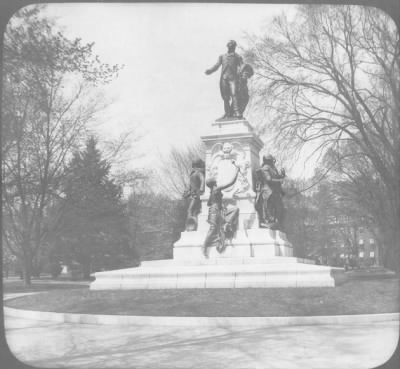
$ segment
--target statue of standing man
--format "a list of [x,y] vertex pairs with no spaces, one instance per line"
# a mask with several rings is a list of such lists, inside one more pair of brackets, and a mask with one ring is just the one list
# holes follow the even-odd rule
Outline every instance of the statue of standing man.
[[198,222],[198,216],[201,211],[201,203],[200,196],[204,193],[205,185],[205,165],[202,159],[197,159],[192,162],[192,170],[190,174],[189,183],[189,188],[184,192],[183,197],[189,199],[189,203],[187,211],[186,227],[186,231],[193,231],[197,230]]
[[220,55],[216,64],[204,72],[208,75],[216,71],[221,66],[220,90],[224,103],[224,107],[225,113],[222,118],[223,119],[231,117],[239,118],[243,117],[239,109],[238,94],[240,69],[243,63],[242,57],[235,52],[237,44],[234,40],[230,40],[227,45],[228,51],[226,54]]
[[263,156],[263,164],[256,172],[257,181],[256,184],[256,191],[255,208],[258,214],[259,223],[259,227],[262,228],[276,229],[282,231],[283,229],[284,211],[284,207],[282,199],[284,193],[282,189],[282,182],[286,176],[283,168],[279,173],[275,165],[276,160],[272,155]]

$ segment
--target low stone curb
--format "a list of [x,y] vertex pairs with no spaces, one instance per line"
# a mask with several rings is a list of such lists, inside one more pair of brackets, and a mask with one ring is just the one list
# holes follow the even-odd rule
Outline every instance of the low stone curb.
[[323,325],[346,324],[356,324],[380,322],[393,321],[399,321],[400,313],[371,314],[355,315],[319,316],[277,317],[182,317],[160,316],[96,315],[90,314],[62,313],[35,311],[17,309],[4,306],[4,312],[6,316],[28,319],[51,321],[63,323],[73,323],[103,325],[126,325],[149,326],[186,326],[209,327],[239,327],[244,326],[249,327],[254,326],[261,327],[282,326],[305,325]]

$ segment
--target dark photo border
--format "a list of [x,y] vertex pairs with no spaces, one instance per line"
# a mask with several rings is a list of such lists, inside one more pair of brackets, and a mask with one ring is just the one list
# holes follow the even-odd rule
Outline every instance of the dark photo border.
[[[195,1],[183,1],[179,0],[171,1],[160,0],[156,1],[143,1],[121,0],[120,1],[66,0],[33,1],[23,0],[0,0],[0,31],[1,35],[0,48],[0,75],[2,81],[3,61],[3,35],[7,24],[9,20],[16,11],[24,6],[42,3],[44,4],[83,3],[91,4],[100,3],[118,4],[141,3],[203,3],[201,4],[214,3],[247,4],[324,4],[336,5],[345,4],[372,6],[381,9],[391,16],[397,25],[397,27],[400,31],[400,0],[354,0],[350,1],[338,0],[325,1],[319,0],[307,1],[303,0],[293,1],[288,0],[286,1],[268,1],[264,0],[248,1]],[[5,338],[4,315],[4,310],[1,308],[0,327],[0,368],[9,369],[33,368],[33,367],[18,361],[13,355],[9,349]],[[390,360],[377,368],[386,369],[395,369],[400,368],[400,358],[399,339],[397,348]],[[335,358],[332,358],[332,369],[335,365]],[[0,92],[2,92],[2,86],[0,86]],[[1,291],[4,289],[1,284]],[[131,367],[134,368],[134,362]],[[153,367],[156,368],[156,362]],[[41,337],[36,338],[41,340]]]

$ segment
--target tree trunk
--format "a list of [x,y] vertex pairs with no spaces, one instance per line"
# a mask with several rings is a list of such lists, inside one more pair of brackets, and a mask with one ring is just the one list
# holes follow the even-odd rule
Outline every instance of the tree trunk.
[[29,255],[25,255],[24,260],[24,282],[25,286],[30,286],[31,284],[32,263],[32,261]]
[[392,252],[392,256],[390,259],[390,265],[392,270],[396,271],[396,273],[400,273],[400,259],[399,261],[400,253],[400,247],[399,243],[400,241],[399,236],[400,238],[400,234],[399,230],[396,230],[391,245]]
[[375,254],[376,263],[377,265],[382,266],[384,265],[383,254],[384,256],[384,249],[382,244],[377,239],[378,243],[376,247],[376,256]]
[[91,265],[90,261],[86,261],[82,264],[83,278],[83,279],[88,280],[90,279],[90,265]]
[[90,279],[91,265],[91,256],[81,251],[77,252],[79,253],[76,253],[74,258],[81,264],[83,274],[83,278],[87,280]]
[[394,239],[390,240],[386,240],[384,247],[383,263],[384,267],[385,267],[398,273],[400,272],[399,257],[400,256],[399,249],[398,240]]

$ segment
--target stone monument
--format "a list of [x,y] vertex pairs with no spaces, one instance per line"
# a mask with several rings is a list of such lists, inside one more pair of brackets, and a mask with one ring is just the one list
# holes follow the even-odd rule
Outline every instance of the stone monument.
[[[235,236],[225,245],[223,253],[218,252],[217,247],[212,245],[208,248],[208,258],[263,258],[280,256],[293,257],[293,247],[288,241],[284,232],[276,227],[259,227],[264,225],[265,221],[259,217],[261,212],[257,212],[257,195],[256,191],[257,173],[260,168],[260,150],[264,146],[246,119],[218,120],[212,123],[210,132],[201,138],[206,148],[206,182],[211,178],[216,180],[217,185],[227,183],[235,174],[237,168],[239,169],[236,181],[222,191],[223,197],[222,203],[225,208],[234,207],[239,208],[239,217]],[[183,232],[179,241],[174,245],[173,254],[175,260],[192,260],[198,258],[205,258],[203,250],[206,237],[210,226],[208,220],[207,203],[210,196],[210,189],[207,185],[205,191],[201,198],[201,212],[198,216],[198,226],[196,232]]]
[[286,174],[276,169],[273,156],[267,156],[260,160],[260,151],[263,147],[263,143],[243,116],[248,100],[247,80],[253,75],[253,67],[243,63],[242,58],[235,52],[236,41],[228,41],[228,53],[220,56],[216,65],[205,72],[209,75],[221,66],[220,90],[224,104],[224,116],[212,122],[208,133],[201,138],[206,148],[205,166],[199,161],[193,163],[193,170],[190,176],[190,188],[186,194],[190,200],[185,230],[173,247],[173,259],[142,262],[141,267],[95,273],[96,280],[91,284],[90,289],[146,289],[169,288],[256,288],[329,286],[333,287],[344,279],[343,269],[317,265],[310,260],[293,257],[293,247],[283,231],[282,224],[284,212],[282,198],[282,183]]

